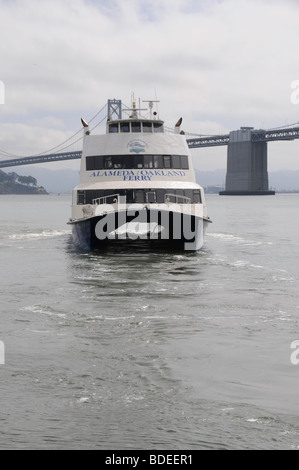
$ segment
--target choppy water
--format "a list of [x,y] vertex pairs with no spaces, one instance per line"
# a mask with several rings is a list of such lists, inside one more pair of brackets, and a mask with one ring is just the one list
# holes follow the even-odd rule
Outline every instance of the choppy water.
[[213,221],[207,234],[203,251],[196,253],[168,254],[119,250],[99,254],[78,252],[72,248],[67,221],[70,214],[70,196],[0,196],[0,263],[1,282],[0,339],[5,345],[5,365],[0,365],[0,449],[294,449],[299,447],[299,366],[291,363],[291,343],[299,338],[299,256],[299,195],[279,195],[272,197],[221,197],[212,195],[207,197],[209,214]]

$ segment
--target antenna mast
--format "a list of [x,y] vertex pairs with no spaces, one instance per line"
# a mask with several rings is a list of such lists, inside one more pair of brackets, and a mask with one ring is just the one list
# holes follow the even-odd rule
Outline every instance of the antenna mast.
[[161,101],[155,100],[144,100],[142,101],[148,103],[149,108],[150,112],[150,119],[153,119],[153,105],[154,103],[158,103]]
[[129,118],[134,119],[138,119],[138,111],[145,111],[148,109],[140,108],[136,108],[136,104],[134,96],[134,94],[132,94],[132,108],[128,108],[123,111],[127,112],[132,111],[132,113],[129,117]]

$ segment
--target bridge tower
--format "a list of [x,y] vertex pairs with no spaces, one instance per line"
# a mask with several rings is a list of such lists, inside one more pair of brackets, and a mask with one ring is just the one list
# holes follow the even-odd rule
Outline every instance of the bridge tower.
[[272,195],[276,193],[269,190],[267,162],[267,141],[254,141],[253,137],[255,132],[252,127],[241,127],[240,130],[230,132],[230,136],[228,145],[227,160],[226,189],[218,194],[223,195]]
[[110,99],[108,101],[108,110],[107,114],[108,116],[108,120],[110,120],[113,118],[114,114],[116,115],[116,119],[122,119],[122,101],[120,100],[112,99],[114,100]]

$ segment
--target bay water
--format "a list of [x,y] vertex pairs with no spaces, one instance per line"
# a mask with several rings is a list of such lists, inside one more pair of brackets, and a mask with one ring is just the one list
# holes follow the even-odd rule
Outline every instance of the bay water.
[[199,252],[163,253],[134,247],[90,253],[79,251],[73,247],[67,221],[70,216],[71,196],[0,196],[0,273],[1,279],[0,338],[5,354],[0,369],[0,449],[123,449],[127,450],[160,449],[176,450],[193,449],[299,449],[299,369],[296,342],[299,338],[299,194],[279,194],[265,197],[223,197],[207,194],[208,213],[213,222],[208,228],[203,249]]

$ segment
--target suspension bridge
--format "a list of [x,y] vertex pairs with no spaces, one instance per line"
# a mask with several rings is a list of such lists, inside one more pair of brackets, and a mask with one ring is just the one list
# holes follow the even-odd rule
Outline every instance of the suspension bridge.
[[[191,138],[185,136],[190,149],[220,146],[227,146],[227,163],[226,188],[219,194],[226,195],[262,195],[275,194],[269,190],[268,175],[268,152],[267,143],[275,141],[288,141],[299,139],[299,123],[267,130],[242,127],[238,130],[232,131],[228,134],[220,135],[201,135]],[[0,150],[0,168],[11,168],[17,166],[81,159],[82,155],[82,141],[83,137],[82,128],[73,135],[59,145],[41,154],[28,156],[19,156]],[[115,113],[121,104],[120,100],[110,100],[88,123],[91,131],[97,128],[110,116],[110,112]],[[170,133],[169,127],[165,129]]]

